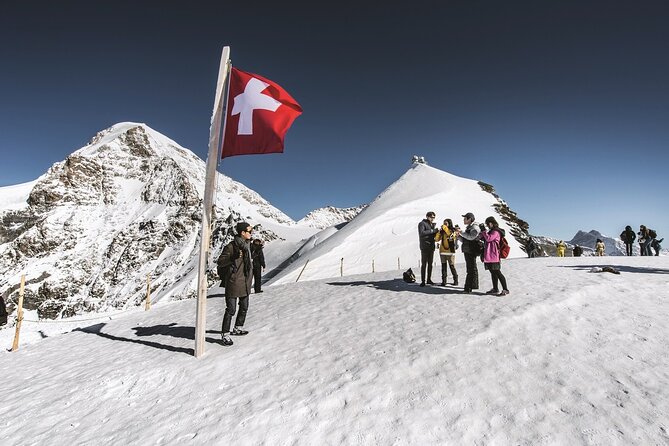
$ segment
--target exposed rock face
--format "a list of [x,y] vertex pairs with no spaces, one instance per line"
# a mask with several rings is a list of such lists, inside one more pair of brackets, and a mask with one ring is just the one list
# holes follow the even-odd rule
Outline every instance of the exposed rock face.
[[[151,277],[152,300],[194,297],[205,170],[204,161],[143,124],[121,123],[97,134],[89,144],[51,167],[35,184],[23,209],[0,212],[0,286],[10,309],[14,308],[20,274],[25,272],[28,278],[25,299],[25,308],[36,310],[41,318],[67,317],[84,312],[126,307],[139,304],[145,299],[147,274]],[[280,238],[273,231],[263,228],[263,224],[296,225],[293,221],[254,192],[229,178],[219,175],[211,251],[213,259],[232,237],[234,225],[240,220],[249,220],[266,241]]]
[[498,202],[492,206],[502,219],[509,225],[510,231],[510,235],[514,237],[519,242],[520,246],[523,251],[527,241],[530,236],[528,231],[529,229],[529,224],[525,221],[519,218],[515,212],[509,208],[508,204],[503,199],[499,197],[492,185],[479,181],[478,183],[481,188],[495,197]]
[[359,206],[346,208],[338,208],[330,206],[317,209],[307,214],[305,217],[298,221],[298,224],[304,224],[319,229],[323,229],[350,221],[362,211],[366,208],[367,205],[363,205]]
[[605,245],[605,254],[611,256],[621,256],[625,255],[625,244],[620,240],[605,236],[596,230],[592,230],[588,232],[578,231],[569,243],[573,245],[577,244],[582,247],[586,247],[593,250],[597,239],[601,239]]

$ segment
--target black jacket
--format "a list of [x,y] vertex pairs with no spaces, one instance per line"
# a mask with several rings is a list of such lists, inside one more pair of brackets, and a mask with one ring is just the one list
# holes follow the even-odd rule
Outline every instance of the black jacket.
[[420,250],[435,251],[435,234],[440,230],[436,227],[436,223],[432,223],[428,220],[424,218],[418,225],[419,242]]
[[635,232],[631,229],[625,229],[620,235],[621,241],[622,239],[624,243],[629,244],[633,244],[636,238],[636,236]]
[[460,234],[460,238],[462,242],[462,253],[475,254],[477,255],[481,253],[478,240],[480,232],[478,224],[473,222],[466,227],[464,231]]
[[234,240],[225,246],[217,262],[220,271],[227,270],[225,288],[225,293],[226,297],[244,297],[251,294],[251,287],[253,278],[249,247],[247,242],[243,241],[240,236],[236,236]]
[[253,264],[253,268],[255,269],[266,268],[263,250],[261,245],[251,244],[251,256]]

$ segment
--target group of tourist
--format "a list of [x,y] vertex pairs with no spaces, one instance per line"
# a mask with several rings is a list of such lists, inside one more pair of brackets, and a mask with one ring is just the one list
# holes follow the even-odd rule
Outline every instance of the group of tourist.
[[455,251],[460,246],[465,259],[466,271],[466,276],[462,291],[467,294],[479,288],[477,260],[481,256],[485,269],[491,273],[492,288],[485,294],[504,296],[509,294],[506,279],[501,271],[501,244],[505,234],[494,217],[490,216],[485,220],[485,224],[477,224],[473,213],[469,212],[463,215],[464,230],[452,223],[450,218],[445,219],[438,228],[435,222],[436,214],[431,211],[426,213],[426,218],[418,224],[419,242],[421,257],[420,286],[435,285],[432,279],[432,265],[437,244],[439,248],[442,278],[441,286],[446,286],[449,269],[453,277],[452,285],[458,286],[458,275],[455,266]]

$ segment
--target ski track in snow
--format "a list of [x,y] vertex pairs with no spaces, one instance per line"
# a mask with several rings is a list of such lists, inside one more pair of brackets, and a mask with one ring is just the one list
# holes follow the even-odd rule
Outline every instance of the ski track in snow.
[[[0,374],[5,385],[0,413],[0,444],[226,444],[351,444],[355,445],[464,444],[552,444],[625,445],[669,444],[669,313],[669,257],[526,259],[507,260],[502,266],[512,294],[503,298],[482,295],[490,286],[490,276],[479,263],[480,294],[463,295],[454,287],[420,287],[403,283],[397,271],[267,287],[262,295],[252,295],[246,327],[252,332],[227,349],[217,343],[225,301],[220,296],[208,298],[207,353],[200,361],[193,357],[195,300],[158,304],[150,312],[136,311],[79,330],[23,345],[17,353],[0,352]],[[589,273],[591,266],[615,265],[623,274]],[[0,342],[9,347],[14,329],[0,330]],[[458,262],[458,272],[464,283],[465,266]],[[28,323],[25,330],[40,329]]]

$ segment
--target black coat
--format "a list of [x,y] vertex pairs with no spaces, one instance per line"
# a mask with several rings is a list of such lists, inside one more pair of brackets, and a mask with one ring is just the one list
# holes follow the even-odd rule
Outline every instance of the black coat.
[[428,220],[424,218],[418,225],[419,242],[420,250],[434,251],[436,246],[435,245],[435,234],[440,230],[436,228],[436,224],[432,223]]
[[636,238],[636,235],[634,231],[630,229],[625,229],[620,235],[621,240],[622,240],[627,244],[633,244]]
[[252,243],[251,248],[251,256],[253,264],[253,268],[255,269],[266,268],[264,255],[262,246],[257,245]]
[[481,253],[480,246],[478,240],[480,232],[479,228],[477,224],[473,222],[467,226],[460,236],[462,243],[462,253],[474,254],[478,255]]
[[[226,245],[217,262],[220,270],[227,270],[227,279],[225,285],[225,296],[235,298],[249,296],[251,293],[251,289],[253,277],[252,270],[250,264],[250,253],[249,249],[238,249],[234,241]],[[248,261],[248,269],[244,264]]]

